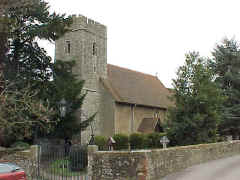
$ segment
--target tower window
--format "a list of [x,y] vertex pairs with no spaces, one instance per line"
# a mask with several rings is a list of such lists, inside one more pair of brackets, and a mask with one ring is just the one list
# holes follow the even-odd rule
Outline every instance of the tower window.
[[65,53],[70,54],[71,50],[71,42],[70,41],[66,41]]
[[96,65],[94,63],[93,68],[93,72],[96,73]]
[[93,61],[93,72],[96,73],[97,69],[97,63],[95,58]]
[[95,41],[92,46],[92,53],[95,57],[97,54],[97,45]]

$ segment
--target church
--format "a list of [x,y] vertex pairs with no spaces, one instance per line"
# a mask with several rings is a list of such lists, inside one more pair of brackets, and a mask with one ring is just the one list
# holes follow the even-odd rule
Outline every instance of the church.
[[[145,133],[156,132],[161,132],[162,130],[161,124],[164,119],[168,107],[174,104],[169,100],[170,92],[161,82],[157,77],[132,70],[109,64],[107,64],[107,27],[101,24],[81,15],[77,16],[73,15],[73,23],[71,26],[71,31],[67,33],[55,42],[55,59],[64,61],[75,60],[77,64],[73,72],[78,75],[79,79],[85,80],[84,90],[87,94],[82,107],[82,111],[89,116],[97,112],[93,125],[94,134],[109,137],[117,133],[123,133],[128,135],[135,132]],[[87,130],[82,133],[82,142],[89,140],[91,132],[90,126]],[[79,122],[82,118],[79,114]]]

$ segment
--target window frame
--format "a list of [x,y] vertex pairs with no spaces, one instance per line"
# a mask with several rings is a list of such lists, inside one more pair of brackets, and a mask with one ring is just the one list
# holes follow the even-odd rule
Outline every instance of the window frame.
[[70,54],[71,52],[71,41],[70,40],[66,40],[65,43],[65,52],[66,54]]
[[97,56],[97,44],[98,43],[94,42],[92,44],[92,54],[93,56]]

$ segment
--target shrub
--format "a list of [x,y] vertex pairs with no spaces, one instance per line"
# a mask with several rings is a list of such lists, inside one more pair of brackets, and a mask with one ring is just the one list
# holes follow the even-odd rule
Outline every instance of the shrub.
[[16,143],[16,138],[14,137],[9,133],[8,132],[7,130],[3,130],[2,132],[1,130],[1,146],[6,147],[10,147],[15,141]]
[[162,144],[160,143],[160,139],[164,136],[166,136],[166,133],[159,133],[153,132],[155,133],[150,133],[146,135],[146,144],[147,148],[162,148]]
[[95,144],[98,146],[99,150],[107,150],[107,141],[108,139],[104,136],[95,136],[94,141],[95,139]]
[[116,150],[128,149],[129,145],[129,139],[127,135],[123,134],[115,134],[113,137],[113,138],[116,142],[115,146],[114,147],[115,151]]
[[80,147],[72,147],[69,155],[70,167],[72,171],[78,171],[83,170],[87,167],[88,163],[88,155],[87,146],[82,146]]
[[145,135],[143,134],[138,133],[134,133],[130,135],[129,140],[131,148],[132,149],[143,149],[145,146]]
[[96,145],[99,146],[103,146],[107,145],[107,138],[104,136],[95,136],[94,139]]
[[18,141],[11,145],[11,148],[15,148],[24,149],[29,149],[30,147],[30,145],[28,143],[20,141]]
[[222,136],[218,134],[216,136],[216,140],[217,142],[221,142],[225,141],[226,137],[225,139],[225,136]]

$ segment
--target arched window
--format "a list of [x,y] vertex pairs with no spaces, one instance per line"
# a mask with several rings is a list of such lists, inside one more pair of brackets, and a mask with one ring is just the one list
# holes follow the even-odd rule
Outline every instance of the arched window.
[[66,41],[65,49],[65,53],[70,54],[71,50],[71,44],[69,40]]
[[96,73],[97,67],[96,68],[96,63],[94,63],[93,66],[93,72]]
[[92,46],[92,55],[96,56],[97,54],[97,45],[95,41]]

